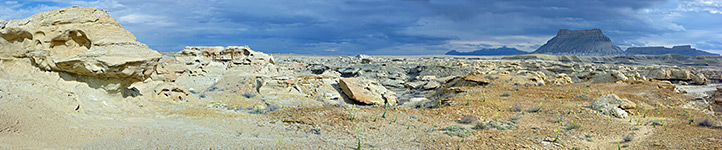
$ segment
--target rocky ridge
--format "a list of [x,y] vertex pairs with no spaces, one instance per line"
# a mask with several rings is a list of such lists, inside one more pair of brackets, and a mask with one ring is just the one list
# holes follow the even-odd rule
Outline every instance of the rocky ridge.
[[486,56],[507,55],[511,55],[526,54],[529,52],[522,51],[515,48],[508,48],[505,46],[498,48],[491,48],[478,50],[470,52],[459,52],[455,50],[450,51],[444,54],[447,55],[461,55],[482,56]]
[[686,56],[701,56],[705,55],[718,56],[720,55],[703,51],[693,48],[689,45],[681,45],[679,46],[675,46],[671,48],[667,48],[662,46],[654,47],[630,47],[624,52],[628,55],[657,55],[674,54],[678,54]]

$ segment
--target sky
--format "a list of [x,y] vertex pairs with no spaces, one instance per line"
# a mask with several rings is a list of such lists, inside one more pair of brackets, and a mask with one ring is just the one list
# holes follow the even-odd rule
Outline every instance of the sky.
[[236,46],[249,45],[251,49],[268,53],[274,52],[285,53],[331,55],[351,55],[360,54],[383,55],[417,55],[442,54],[450,50],[467,51],[505,46],[526,51],[534,51],[555,35],[559,29],[577,30],[599,28],[617,45],[623,49],[636,46],[658,46],[691,45],[695,48],[710,52],[722,54],[722,0],[260,0],[39,0],[0,0],[0,20],[22,19],[40,12],[73,6],[91,7],[104,9],[124,27],[135,35],[139,41],[158,51],[180,51],[186,46]]

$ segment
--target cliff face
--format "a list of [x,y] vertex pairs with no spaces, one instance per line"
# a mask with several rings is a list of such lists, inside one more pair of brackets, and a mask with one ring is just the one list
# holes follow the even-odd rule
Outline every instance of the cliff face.
[[614,45],[608,37],[604,35],[600,29],[578,30],[573,30],[561,29],[556,36],[548,41],[548,42],[532,53],[559,55],[591,56],[608,56],[621,55],[625,53],[617,46]]
[[688,56],[695,56],[710,55],[719,56],[719,54],[716,54],[703,51],[693,48],[689,45],[683,45],[679,46],[675,46],[671,48],[667,48],[662,46],[652,47],[631,47],[626,50],[625,53],[629,55],[655,55],[674,54],[678,54]]
[[470,52],[459,52],[455,50],[450,51],[445,54],[447,55],[458,55],[477,56],[487,56],[506,55],[528,54],[528,52],[517,50],[519,49],[513,48],[508,48],[506,46],[499,48],[495,48],[483,49]]

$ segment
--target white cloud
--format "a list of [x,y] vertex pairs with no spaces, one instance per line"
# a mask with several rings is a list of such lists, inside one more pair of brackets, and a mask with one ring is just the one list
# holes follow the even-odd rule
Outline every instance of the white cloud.
[[160,16],[156,16],[144,14],[139,14],[135,13],[137,14],[131,14],[119,17],[118,20],[120,23],[135,24],[142,24],[150,26],[171,26],[175,25],[175,23],[171,21],[170,21],[164,17]]
[[722,1],[718,0],[688,0],[684,1],[681,1],[679,7],[677,8],[683,11],[702,12],[707,12],[713,14],[722,14]]
[[123,8],[126,6],[122,4],[121,5],[119,1],[115,0],[97,0],[95,1],[70,1],[66,3],[76,6],[91,7],[95,8],[108,9],[112,10],[115,9]]
[[[14,1],[9,3],[14,3],[15,4],[1,5],[0,6],[0,16],[0,20],[6,20],[21,19],[29,17],[32,15],[37,13],[61,8],[62,7],[54,6],[50,6],[42,4],[34,6],[24,6],[23,4],[16,1]],[[10,1],[6,1],[5,4],[6,4]]]

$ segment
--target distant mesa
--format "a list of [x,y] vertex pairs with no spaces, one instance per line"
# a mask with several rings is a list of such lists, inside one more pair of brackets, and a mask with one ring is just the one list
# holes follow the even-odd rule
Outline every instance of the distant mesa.
[[561,55],[588,56],[609,56],[622,55],[625,53],[620,48],[612,43],[609,37],[605,36],[600,29],[575,30],[560,29],[556,36],[551,39],[545,44],[532,53],[540,54]]
[[452,50],[446,53],[446,55],[456,55],[475,56],[490,56],[507,55],[511,55],[526,54],[529,52],[522,51],[515,48],[509,48],[505,46],[504,46],[500,48],[492,48],[482,49],[470,52],[459,52],[455,50]]
[[632,47],[628,48],[625,52],[629,55],[655,55],[674,54],[678,54],[686,56],[699,56],[708,55],[719,56],[719,54],[716,54],[707,52],[693,48],[689,45],[682,45],[678,46],[674,46],[671,48],[667,48],[662,46],[646,47]]

